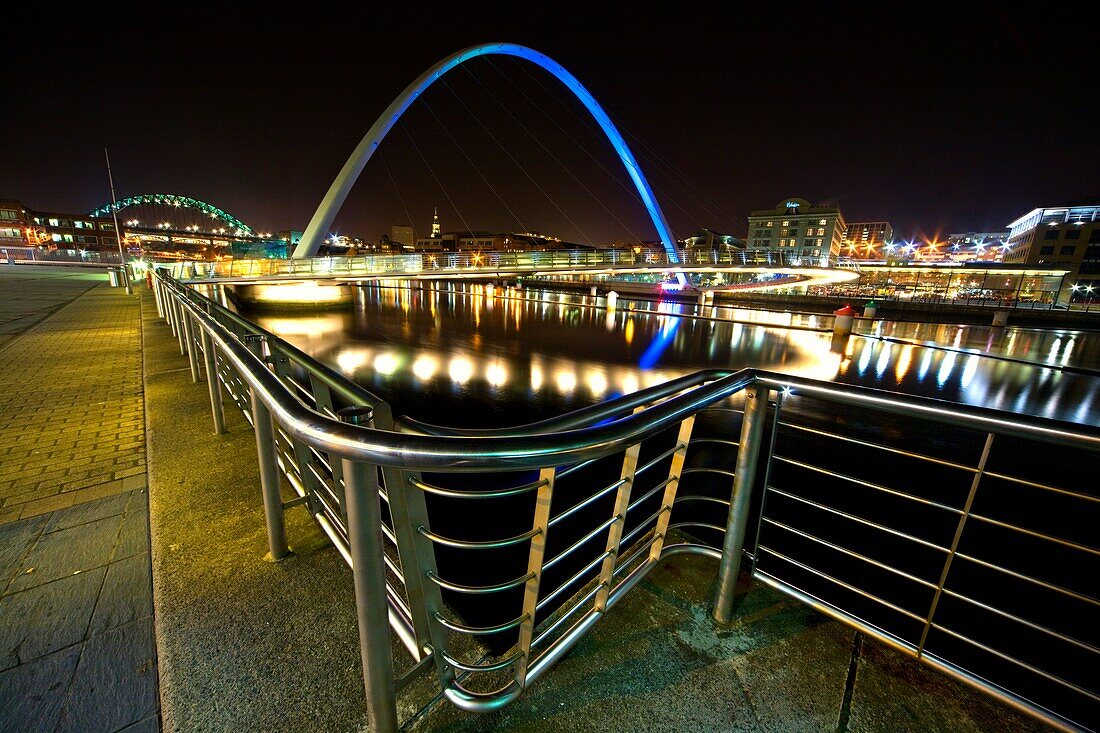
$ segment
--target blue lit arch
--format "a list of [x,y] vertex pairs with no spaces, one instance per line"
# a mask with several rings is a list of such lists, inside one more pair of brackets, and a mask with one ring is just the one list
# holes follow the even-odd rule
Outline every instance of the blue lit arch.
[[87,214],[94,217],[104,217],[131,206],[151,205],[170,206],[193,209],[199,211],[225,223],[235,232],[244,235],[254,236],[254,230],[237,218],[210,204],[188,197],[174,194],[155,193],[151,194],[142,194],[125,198],[113,203],[107,203]]
[[[529,60],[549,72],[565,85],[590,112],[614,148],[633,182],[647,210],[665,249],[673,263],[679,263],[675,240],[645,176],[624,139],[606,113],[584,86],[566,69],[542,53],[521,45],[505,43],[489,43],[468,48],[451,55],[431,67],[405,89],[373,124],[347,161],[314,214],[293,254],[297,258],[315,256],[335,217],[366,163],[392,127],[417,97],[447,72],[470,59],[486,55],[507,55]],[[686,277],[681,273],[676,274],[681,283],[686,285]]]

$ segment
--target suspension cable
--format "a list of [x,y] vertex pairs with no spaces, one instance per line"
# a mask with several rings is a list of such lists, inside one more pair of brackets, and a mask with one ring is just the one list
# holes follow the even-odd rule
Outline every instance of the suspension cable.
[[450,132],[442,122],[428,103],[426,99],[422,96],[419,100],[428,110],[439,126],[467,161],[472,166],[479,176],[505,208],[520,227],[519,231],[529,231],[523,223],[507,203],[497,191],[463,147],[458,143]]
[[[570,168],[563,163],[536,137],[528,130],[508,108],[504,107],[505,111],[533,138],[538,145],[554,159],[563,170],[617,222],[625,229],[634,241],[641,241],[635,232],[624,222],[572,172]],[[491,58],[486,57],[485,61],[502,77],[526,98],[528,102],[538,109],[546,118],[550,119],[543,107],[529,97],[509,78],[504,74]],[[566,133],[570,140],[585,152],[594,160],[597,160],[575,140]],[[476,80],[494,99],[500,103],[488,88],[484,87],[480,80]],[[634,197],[640,202],[641,200],[636,191],[633,191]],[[622,185],[617,177],[614,179]],[[561,126],[554,122],[562,130]]]
[[[701,200],[698,202],[708,215],[718,220],[729,218],[733,222],[737,218],[710,197],[688,177],[662,158],[657,152],[642,139],[628,128],[617,116],[608,111],[608,115],[622,132],[629,136],[641,147],[635,151],[639,156],[644,158],[658,170],[664,172],[669,181],[690,198],[695,199],[708,199],[719,211],[718,215]],[[523,72],[554,98],[556,102],[594,134],[598,132],[591,120],[577,114],[575,110],[565,103],[522,63],[516,62]],[[666,197],[674,206],[690,218],[697,218],[688,212],[672,197]],[[673,174],[680,177],[696,190],[695,194],[676,180]]]
[[446,198],[459,217],[468,234],[474,234],[472,230],[447,190],[440,181],[434,170],[423,154],[413,138],[406,128],[402,119],[398,119],[398,123],[402,130],[411,143],[413,147]]
[[[527,170],[496,137],[454,90],[450,86],[444,78],[438,81],[445,86],[469,114],[478,123],[509,158],[524,174],[538,190],[573,227],[590,246],[594,246],[592,241],[576,222],[565,212],[549,194],[531,175]],[[463,64],[462,67],[468,71],[467,65]]]
[[409,224],[413,229],[415,238],[415,225],[398,187],[384,159],[381,149],[377,149],[377,153],[382,163],[384,169],[395,191]]

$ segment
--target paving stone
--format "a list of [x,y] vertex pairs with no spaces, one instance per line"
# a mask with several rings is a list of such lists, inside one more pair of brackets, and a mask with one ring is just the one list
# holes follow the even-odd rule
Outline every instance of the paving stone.
[[123,520],[123,516],[114,516],[43,535],[24,559],[9,586],[8,593],[39,585],[79,572],[106,565],[109,560]]
[[0,669],[5,669],[40,657],[84,640],[106,572],[106,568],[99,568],[4,596],[0,600]]
[[22,558],[31,547],[48,522],[49,516],[41,516],[0,525],[0,594],[4,591],[12,577],[20,570]]
[[0,730],[24,733],[50,733],[55,729],[65,698],[65,692],[72,679],[80,657],[80,647],[73,646],[0,673]]
[[119,560],[140,553],[147,553],[150,547],[149,540],[149,515],[146,505],[131,509],[126,513],[121,533],[112,560]]
[[161,729],[158,716],[152,716],[144,720],[122,729],[119,733],[159,733]]
[[94,635],[152,615],[153,611],[150,560],[148,553],[129,557],[110,564],[106,569],[106,577],[89,628],[89,634]]
[[86,643],[56,730],[60,732],[115,731],[147,718],[156,712],[158,703],[156,662],[154,648],[152,618],[146,618],[93,637]]
[[129,498],[127,494],[116,494],[116,495],[85,502],[54,512],[45,530],[47,533],[58,530],[65,529],[97,520],[123,513]]

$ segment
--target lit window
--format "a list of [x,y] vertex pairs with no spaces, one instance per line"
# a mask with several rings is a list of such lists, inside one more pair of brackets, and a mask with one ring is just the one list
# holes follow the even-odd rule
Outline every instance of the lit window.
[[785,226],[783,227],[789,226],[789,220],[783,220],[782,222],[782,226]]
[[49,225],[54,226],[58,226],[59,224],[59,220],[55,218],[51,218],[47,221],[49,221]]

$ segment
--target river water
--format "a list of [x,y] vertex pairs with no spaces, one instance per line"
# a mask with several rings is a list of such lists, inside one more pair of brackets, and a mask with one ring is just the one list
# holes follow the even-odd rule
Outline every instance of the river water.
[[883,322],[857,325],[857,333],[842,344],[831,338],[831,317],[721,307],[705,309],[706,318],[695,318],[695,304],[621,300],[609,311],[603,297],[445,282],[425,283],[423,289],[377,286],[360,287],[355,307],[321,314],[249,313],[250,318],[390,401],[396,415],[407,414],[426,421],[466,427],[520,424],[551,416],[702,369],[756,367],[825,380],[862,385],[1092,425],[1100,420],[1100,332]]

